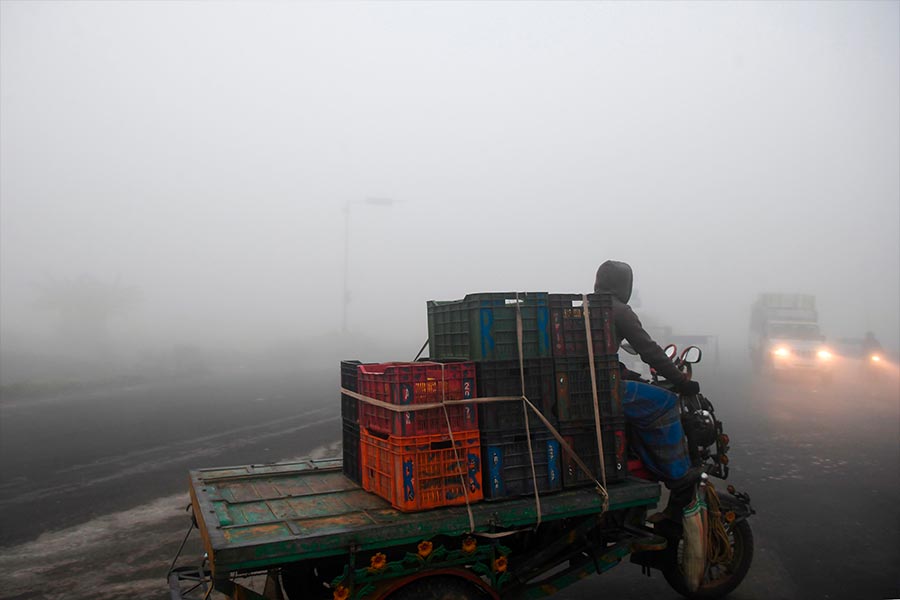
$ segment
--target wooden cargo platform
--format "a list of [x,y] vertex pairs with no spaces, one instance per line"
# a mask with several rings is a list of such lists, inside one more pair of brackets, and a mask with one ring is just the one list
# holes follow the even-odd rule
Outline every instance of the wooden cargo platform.
[[[438,535],[462,535],[470,530],[466,507],[441,508],[417,513],[403,513],[392,508],[388,502],[362,489],[341,473],[341,459],[332,459],[197,470],[190,473],[190,491],[194,512],[214,573],[222,574],[264,568],[305,559],[344,554],[352,547],[359,551],[417,542]],[[471,504],[477,532],[495,532],[534,524],[537,518],[534,497]],[[600,512],[602,498],[594,488],[582,488],[541,496],[542,520],[548,521]],[[660,491],[658,484],[635,479],[609,485],[610,509],[657,505]]]

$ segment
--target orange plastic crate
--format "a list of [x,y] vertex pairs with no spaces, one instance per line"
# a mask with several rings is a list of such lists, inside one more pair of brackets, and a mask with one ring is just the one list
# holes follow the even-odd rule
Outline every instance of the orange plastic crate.
[[467,491],[469,503],[483,499],[479,431],[454,433],[452,442],[449,435],[397,436],[380,436],[361,429],[360,438],[363,488],[384,498],[401,511],[418,511],[444,506],[465,505]]

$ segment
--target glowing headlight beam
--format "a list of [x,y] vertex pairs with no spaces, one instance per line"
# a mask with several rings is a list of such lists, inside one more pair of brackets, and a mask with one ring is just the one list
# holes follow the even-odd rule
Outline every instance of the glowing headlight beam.
[[790,355],[790,352],[788,348],[784,347],[778,347],[774,352],[775,355],[781,357],[786,357]]
[[823,360],[829,360],[833,358],[833,356],[831,352],[825,349],[822,349],[817,352],[818,359],[819,358]]

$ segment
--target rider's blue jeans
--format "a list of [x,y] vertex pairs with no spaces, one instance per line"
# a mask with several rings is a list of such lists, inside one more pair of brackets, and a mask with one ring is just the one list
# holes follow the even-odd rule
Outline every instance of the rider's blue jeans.
[[666,482],[674,481],[686,475],[690,467],[690,463],[680,417],[676,395],[660,387],[637,381],[626,381],[623,399],[623,409],[627,420],[639,442],[636,449],[646,468]]

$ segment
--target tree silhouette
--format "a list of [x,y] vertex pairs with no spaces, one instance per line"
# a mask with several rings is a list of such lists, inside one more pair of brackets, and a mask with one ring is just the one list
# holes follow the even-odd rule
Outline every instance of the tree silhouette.
[[138,303],[139,297],[137,288],[125,285],[117,280],[111,283],[102,282],[86,274],[77,278],[61,280],[50,279],[36,285],[37,291],[36,305],[40,308],[56,312],[58,316],[57,332],[64,349],[95,356],[104,355],[109,352],[108,324],[111,318],[125,313]]

